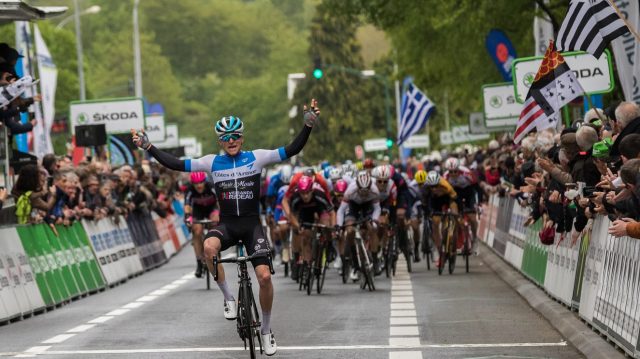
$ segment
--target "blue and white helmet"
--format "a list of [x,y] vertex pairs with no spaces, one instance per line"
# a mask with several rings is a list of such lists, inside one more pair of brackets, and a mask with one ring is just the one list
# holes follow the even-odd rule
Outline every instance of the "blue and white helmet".
[[226,134],[234,133],[238,133],[242,134],[244,129],[244,125],[240,118],[233,116],[226,116],[221,119],[216,123],[215,128],[215,132],[218,137]]

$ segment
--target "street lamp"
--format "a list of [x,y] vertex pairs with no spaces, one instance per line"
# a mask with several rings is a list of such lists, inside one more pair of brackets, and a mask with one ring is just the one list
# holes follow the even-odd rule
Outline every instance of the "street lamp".
[[95,14],[101,11],[100,6],[96,5],[90,7],[81,12],[79,10],[78,0],[74,0],[74,9],[75,11],[73,15],[66,18],[59,23],[56,27],[57,30],[61,29],[65,24],[71,21],[72,16],[75,21],[76,44],[77,58],[77,65],[80,96],[80,101],[86,101],[86,89],[84,77],[83,58],[82,37],[81,33],[80,18],[81,15],[90,14]]
[[139,4],[140,0],[134,0],[133,15],[133,20],[134,62],[134,71],[135,93],[135,97],[142,98],[142,78],[141,61],[140,38],[139,30],[138,13]]

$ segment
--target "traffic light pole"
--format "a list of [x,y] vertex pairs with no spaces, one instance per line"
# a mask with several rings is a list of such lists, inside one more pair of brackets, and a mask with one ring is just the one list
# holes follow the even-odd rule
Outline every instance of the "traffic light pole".
[[[381,82],[384,86],[385,106],[386,130],[386,139],[392,139],[391,134],[391,108],[389,88],[389,82],[387,78],[383,76],[378,75],[374,73],[370,74],[365,74],[360,70],[352,68],[336,65],[324,64],[324,68],[341,71],[347,73],[355,75],[362,77],[371,77]],[[392,146],[387,149],[390,160],[392,159]]]

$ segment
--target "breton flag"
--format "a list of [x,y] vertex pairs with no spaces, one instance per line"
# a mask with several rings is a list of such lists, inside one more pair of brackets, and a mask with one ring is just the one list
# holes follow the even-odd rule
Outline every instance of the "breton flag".
[[583,94],[584,91],[562,56],[555,48],[553,41],[550,42],[540,67],[528,92],[523,109],[520,115],[514,137],[514,142],[519,143],[534,127],[539,131],[556,126],[558,119],[557,114],[561,107]]
[[435,108],[433,102],[428,99],[426,95],[419,90],[415,85],[409,84],[403,99],[403,103],[401,113],[401,118],[398,130],[398,145],[400,145],[412,135],[416,133],[424,127]]
[[613,7],[609,4],[608,0],[572,0],[567,14],[562,24],[557,36],[557,40],[558,50],[564,52],[568,51],[581,50],[588,52],[597,58],[599,58],[609,43],[616,38],[624,34],[629,32],[629,29],[618,15]]

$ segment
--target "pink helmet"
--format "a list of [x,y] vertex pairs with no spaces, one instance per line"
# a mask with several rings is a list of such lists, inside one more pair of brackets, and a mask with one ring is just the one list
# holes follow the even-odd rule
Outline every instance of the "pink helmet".
[[348,184],[345,180],[341,179],[337,180],[334,187],[335,188],[335,192],[340,193],[344,193],[346,190],[348,186]]
[[192,172],[190,175],[190,182],[193,184],[201,183],[205,181],[206,179],[206,174],[203,172]]
[[299,179],[298,184],[298,190],[302,192],[307,192],[312,190],[313,186],[313,180],[311,177],[307,176],[303,176]]

